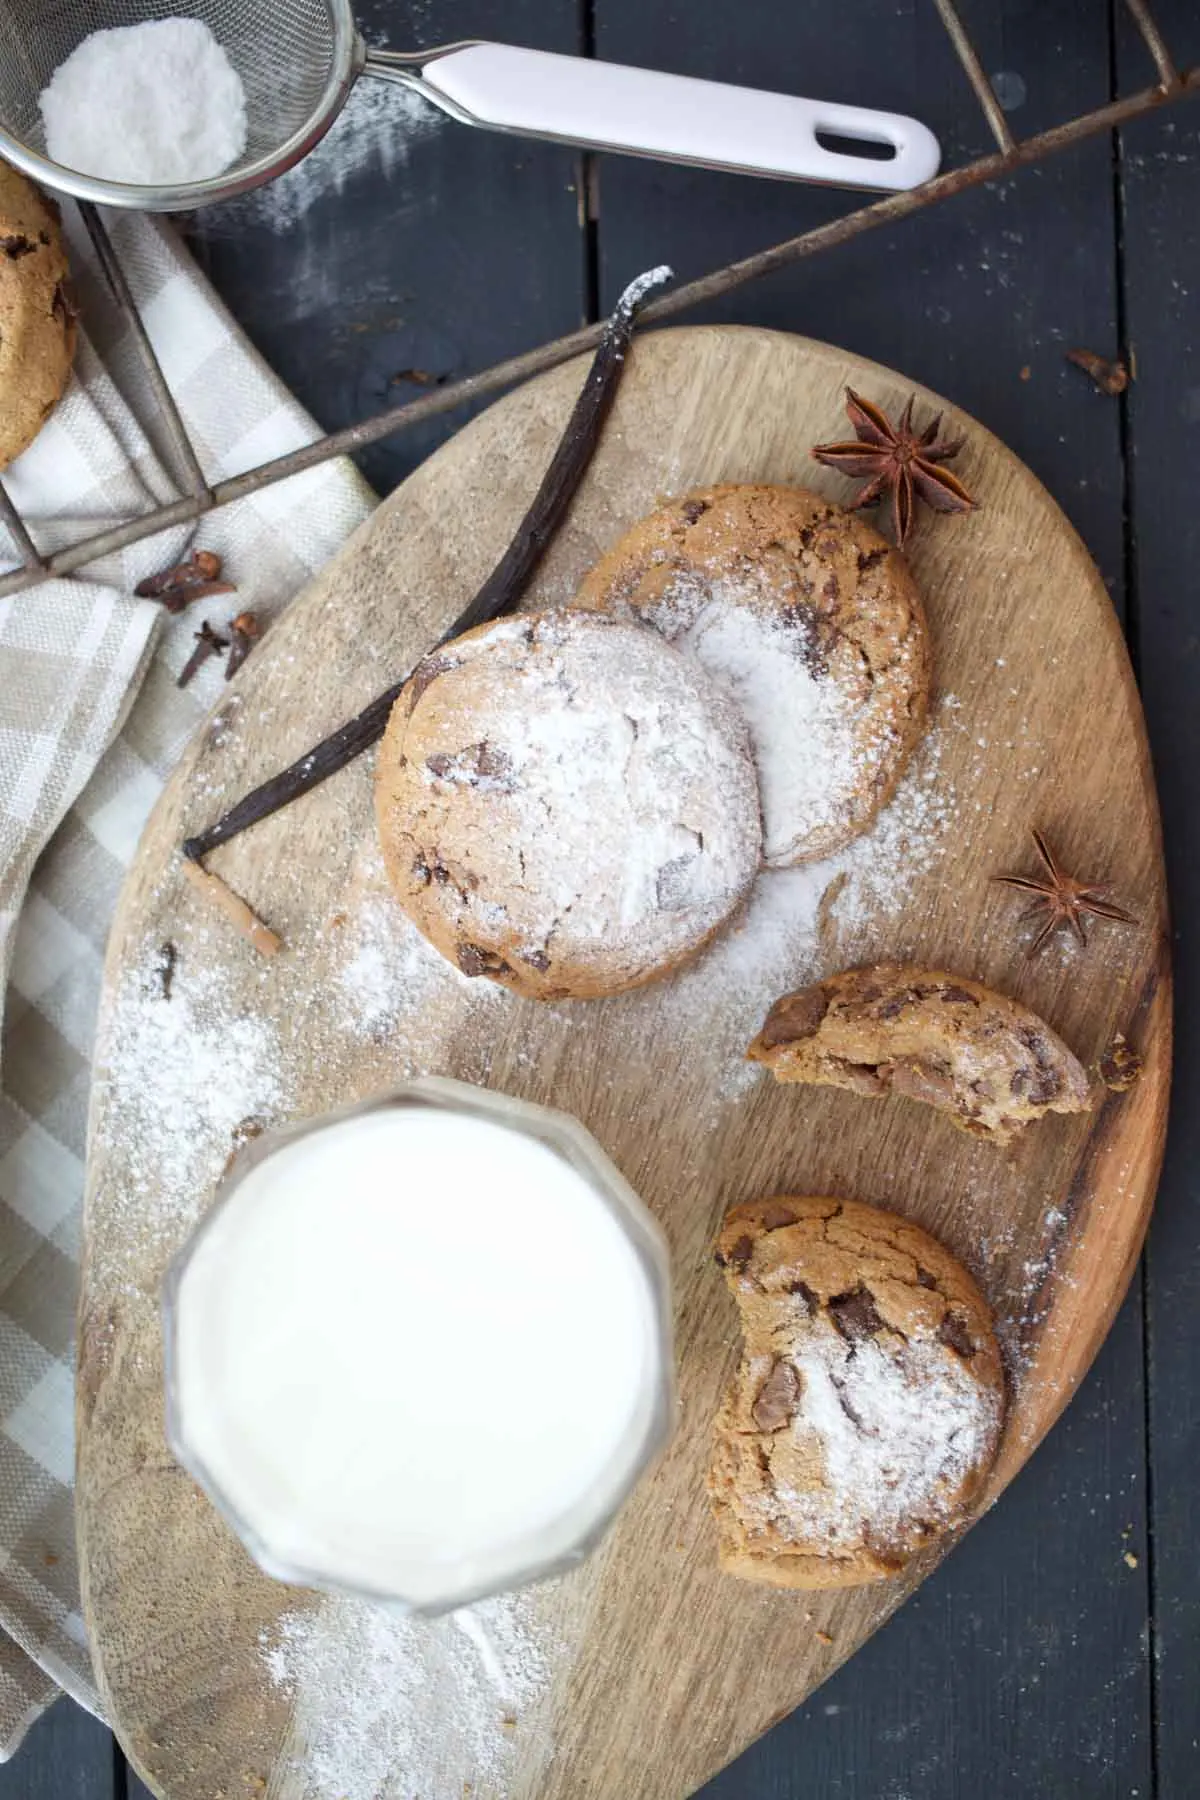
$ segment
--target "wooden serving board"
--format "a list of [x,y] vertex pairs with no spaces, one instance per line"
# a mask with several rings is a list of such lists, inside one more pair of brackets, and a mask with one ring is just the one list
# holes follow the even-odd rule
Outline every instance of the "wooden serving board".
[[[281,1612],[306,1600],[260,1576],[164,1448],[158,1294],[164,1264],[220,1172],[236,1111],[158,1088],[168,1077],[147,1057],[140,1089],[118,1077],[131,988],[145,995],[160,943],[178,946],[175,1005],[246,1020],[290,1043],[287,1081],[247,1095],[268,1117],[307,1112],[383,1089],[414,1068],[438,1069],[570,1109],[585,1121],[664,1223],[675,1259],[682,1410],[676,1442],[597,1558],[541,1596],[559,1631],[554,1679],[536,1720],[516,1722],[508,1793],[655,1800],[692,1791],[828,1676],[915,1588],[933,1559],[898,1581],[837,1595],[782,1594],[720,1576],[702,1487],[709,1423],[736,1356],[736,1321],[709,1253],[718,1220],[732,1201],[772,1191],[874,1198],[914,1216],[977,1271],[999,1315],[1013,1375],[1010,1418],[989,1501],[1016,1473],[1069,1399],[1106,1333],[1138,1257],[1160,1163],[1169,1072],[1170,996],[1163,874],[1155,796],[1140,707],[1116,618],[1084,547],[1033,476],[979,425],[951,414],[967,441],[957,466],[981,505],[970,518],[920,520],[910,558],[929,608],[941,701],[931,794],[944,802],[939,844],[893,907],[823,917],[820,967],[900,954],[987,980],[1037,1008],[1088,1063],[1122,1030],[1146,1058],[1142,1081],[1083,1119],[1048,1119],[1006,1154],[961,1136],[925,1107],[739,1081],[727,1010],[704,973],[613,1001],[540,1008],[422,968],[396,1018],[348,1031],[338,1007],[355,932],[397,929],[374,851],[370,757],[215,856],[214,864],[285,937],[284,953],[266,964],[180,880],[176,845],[254,783],[357,709],[443,630],[491,566],[532,494],[584,374],[575,362],[508,396],[456,437],[391,497],[272,631],[182,761],[149,826],[113,929],[92,1136],[80,1337],[78,1514],[85,1601],[102,1695],[126,1749],[155,1792],[177,1800],[303,1795],[287,1695],[265,1678],[262,1648]],[[762,330],[688,328],[639,339],[597,459],[529,598],[533,605],[567,600],[585,567],[660,496],[717,480],[801,482],[840,498],[847,487],[807,458],[812,442],[839,435],[845,382],[897,410],[910,384],[833,348]],[[1111,882],[1140,925],[1099,924],[1085,958],[1056,948],[1030,961],[1015,897],[988,878],[1031,865],[1031,823],[1039,823],[1075,873]],[[159,1200],[178,1185],[181,1143],[145,1126],[156,1110],[178,1120],[195,1186],[187,1208]]]

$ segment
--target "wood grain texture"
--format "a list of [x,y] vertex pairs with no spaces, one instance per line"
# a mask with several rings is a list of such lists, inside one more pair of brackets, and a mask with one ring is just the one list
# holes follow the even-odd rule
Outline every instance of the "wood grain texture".
[[[729,1201],[789,1187],[876,1199],[911,1213],[980,1274],[1016,1354],[1012,1415],[990,1498],[1013,1476],[1067,1401],[1102,1340],[1138,1255],[1162,1151],[1171,999],[1157,814],[1140,711],[1116,620],[1087,554],[1050,499],[1016,459],[971,420],[950,416],[969,438],[959,466],[982,506],[970,519],[923,523],[910,556],[929,607],[942,693],[954,695],[941,766],[955,817],[945,861],[898,914],[827,946],[831,965],[887,954],[911,956],[988,980],[1039,1009],[1088,1062],[1122,1029],[1147,1057],[1142,1083],[1086,1120],[1048,1120],[1006,1155],[961,1137],[922,1107],[760,1085],[726,1100],[704,1016],[681,1032],[653,990],[600,1004],[550,1009],[463,997],[424,1040],[429,1065],[564,1106],[585,1120],[662,1220],[671,1241],[677,1286],[683,1418],[674,1447],[596,1560],[551,1595],[566,1647],[549,1707],[554,1763],[542,1769],[522,1722],[516,1794],[654,1797],[689,1792],[810,1691],[883,1622],[933,1564],[879,1588],[799,1599],[738,1584],[718,1575],[701,1485],[709,1422],[736,1352],[732,1312],[707,1252]],[[246,945],[223,937],[178,878],[173,847],[243,789],[361,704],[462,606],[526,505],[583,374],[574,364],[503,400],[410,478],[274,630],[189,753],[155,813],[120,909],[109,961],[109,990],[169,934],[187,955],[218,956],[226,984],[249,1008],[301,1023],[312,1050],[293,1102],[299,1112],[379,1090],[404,1071],[394,1044],[332,1053],[325,1010],[334,925],[362,905],[371,880],[370,768],[358,766],[213,859],[291,946],[266,971]],[[154,1788],[176,1800],[247,1793],[247,1772],[271,1771],[271,1793],[291,1800],[303,1790],[283,1764],[287,1706],[265,1680],[257,1638],[296,1596],[258,1576],[162,1445],[157,1290],[172,1231],[132,1235],[126,1197],[135,1150],[101,1083],[93,1124],[79,1376],[79,1526],[86,1601],[101,1684],[123,1742]],[[894,408],[909,390],[900,377],[821,345],[762,331],[691,329],[641,339],[595,465],[529,599],[563,600],[594,556],[662,494],[714,479],[802,480],[832,495],[847,491],[805,454],[836,423],[846,380]],[[1026,961],[1009,902],[987,877],[1027,862],[1027,827],[1035,817],[1078,872],[1114,881],[1143,924],[1098,932],[1086,965],[1057,955]]]

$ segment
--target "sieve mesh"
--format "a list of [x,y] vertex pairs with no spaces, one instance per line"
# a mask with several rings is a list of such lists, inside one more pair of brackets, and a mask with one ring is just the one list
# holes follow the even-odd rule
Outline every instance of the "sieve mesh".
[[245,88],[248,132],[247,146],[238,163],[206,185],[218,190],[237,178],[240,172],[276,155],[297,134],[317,123],[338,104],[339,27],[349,22],[344,0],[0,0],[0,130],[32,155],[47,156],[38,98],[57,68],[85,37],[96,31],[174,17],[196,18],[207,24],[229,57]]

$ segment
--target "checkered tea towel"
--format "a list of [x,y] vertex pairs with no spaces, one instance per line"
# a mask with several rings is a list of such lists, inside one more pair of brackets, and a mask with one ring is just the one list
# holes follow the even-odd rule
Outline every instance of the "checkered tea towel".
[[[274,486],[190,528],[161,534],[66,578],[0,600],[0,1758],[10,1755],[33,1719],[63,1688],[93,1712],[98,1706],[80,1608],[73,1528],[73,1335],[90,1057],[106,935],[118,890],[151,806],[182,747],[217,695],[224,671],[214,659],[183,692],[174,683],[203,617],[223,626],[232,610],[251,608],[269,622],[370,511],[375,499],[348,462],[338,460]],[[66,219],[81,308],[81,337],[72,386],[36,441],[3,478],[40,549],[53,548],[145,510],[175,494],[135,349],[96,267],[79,221]],[[314,438],[317,428],[252,349],[167,226],[149,218],[117,214],[108,220],[116,251],[208,479],[228,477]],[[186,555],[191,542],[219,552],[238,595],[201,601],[173,620],[156,603],[132,598],[136,582]],[[16,559],[0,524],[0,570]]]

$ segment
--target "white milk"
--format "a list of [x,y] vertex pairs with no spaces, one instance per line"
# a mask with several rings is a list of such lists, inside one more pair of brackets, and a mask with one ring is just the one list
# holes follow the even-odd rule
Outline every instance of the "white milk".
[[664,1385],[662,1299],[648,1266],[590,1180],[540,1140],[487,1118],[438,1106],[406,1104],[348,1116],[286,1143],[249,1170],[198,1236],[178,1278],[172,1313],[172,1426],[184,1459],[203,1479],[271,1571],[435,1606],[503,1584],[561,1557],[604,1522],[645,1459]]

